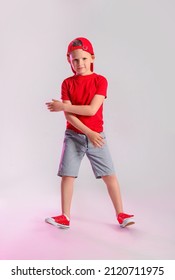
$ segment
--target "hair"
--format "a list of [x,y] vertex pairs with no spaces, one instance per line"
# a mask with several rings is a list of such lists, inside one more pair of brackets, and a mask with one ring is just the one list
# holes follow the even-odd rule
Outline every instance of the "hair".
[[72,42],[72,46],[76,47],[77,46],[83,46],[82,41],[78,39],[77,39]]

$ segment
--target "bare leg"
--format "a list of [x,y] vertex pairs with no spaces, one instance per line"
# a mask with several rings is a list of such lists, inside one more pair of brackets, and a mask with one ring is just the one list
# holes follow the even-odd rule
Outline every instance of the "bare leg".
[[73,185],[75,178],[73,177],[64,176],[63,178],[62,176],[61,187],[61,198],[62,210],[62,214],[65,214],[69,219],[70,217],[70,211],[72,198],[73,192]]
[[121,196],[119,184],[116,176],[114,175],[111,175],[107,176],[103,176],[102,178],[106,185],[108,190],[108,192],[112,201],[114,207],[117,215],[122,212],[123,212],[123,209]]

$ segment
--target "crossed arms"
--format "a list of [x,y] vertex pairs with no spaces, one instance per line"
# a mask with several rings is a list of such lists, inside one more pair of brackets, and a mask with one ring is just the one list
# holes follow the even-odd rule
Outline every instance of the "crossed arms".
[[50,112],[57,112],[64,111],[66,119],[70,123],[76,128],[86,135],[90,140],[93,144],[93,145],[97,147],[101,147],[104,143],[102,136],[98,133],[92,130],[82,123],[75,115],[91,116],[95,115],[98,110],[103,103],[105,97],[101,95],[95,95],[90,104],[88,105],[72,105],[70,101],[65,101],[61,102],[57,100],[53,99],[52,98],[52,102],[50,102],[46,103],[47,107]]

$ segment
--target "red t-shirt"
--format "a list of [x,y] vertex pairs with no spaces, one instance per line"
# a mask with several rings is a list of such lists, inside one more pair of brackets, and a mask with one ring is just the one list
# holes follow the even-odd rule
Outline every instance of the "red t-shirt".
[[[92,74],[83,76],[79,75],[75,75],[68,78],[63,81],[62,85],[61,96],[62,100],[70,100],[73,106],[74,105],[89,105],[96,94],[105,96],[106,99],[107,95],[107,82],[106,78],[102,76],[95,73]],[[88,127],[94,131],[98,132],[102,132],[103,130],[103,105],[101,105],[99,109],[94,116],[88,116],[76,115],[79,120]],[[78,130],[68,122],[67,123],[67,128],[75,131],[79,133],[82,133]]]

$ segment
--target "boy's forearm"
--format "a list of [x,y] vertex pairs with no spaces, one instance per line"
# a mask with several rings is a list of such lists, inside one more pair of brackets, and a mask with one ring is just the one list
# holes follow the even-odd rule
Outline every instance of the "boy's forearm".
[[92,133],[92,130],[85,125],[74,115],[69,113],[65,113],[65,116],[68,122],[72,124],[75,128],[79,130],[83,133],[88,136],[91,131]]
[[65,113],[66,118],[68,122],[69,122],[76,128],[86,135],[95,147],[102,147],[104,144],[105,143],[102,135],[99,133],[92,130],[85,125],[74,115],[69,113]]
[[105,98],[105,96],[97,94],[96,94],[91,101],[92,102],[88,105],[73,105],[69,102],[68,104],[67,102],[63,104],[63,111],[74,114],[85,116],[92,116],[96,114],[96,113],[102,105]]
[[68,104],[64,103],[63,106],[63,111],[66,112],[75,114],[80,115],[89,116],[93,116],[95,112],[94,111],[93,106],[89,105],[76,105]]

